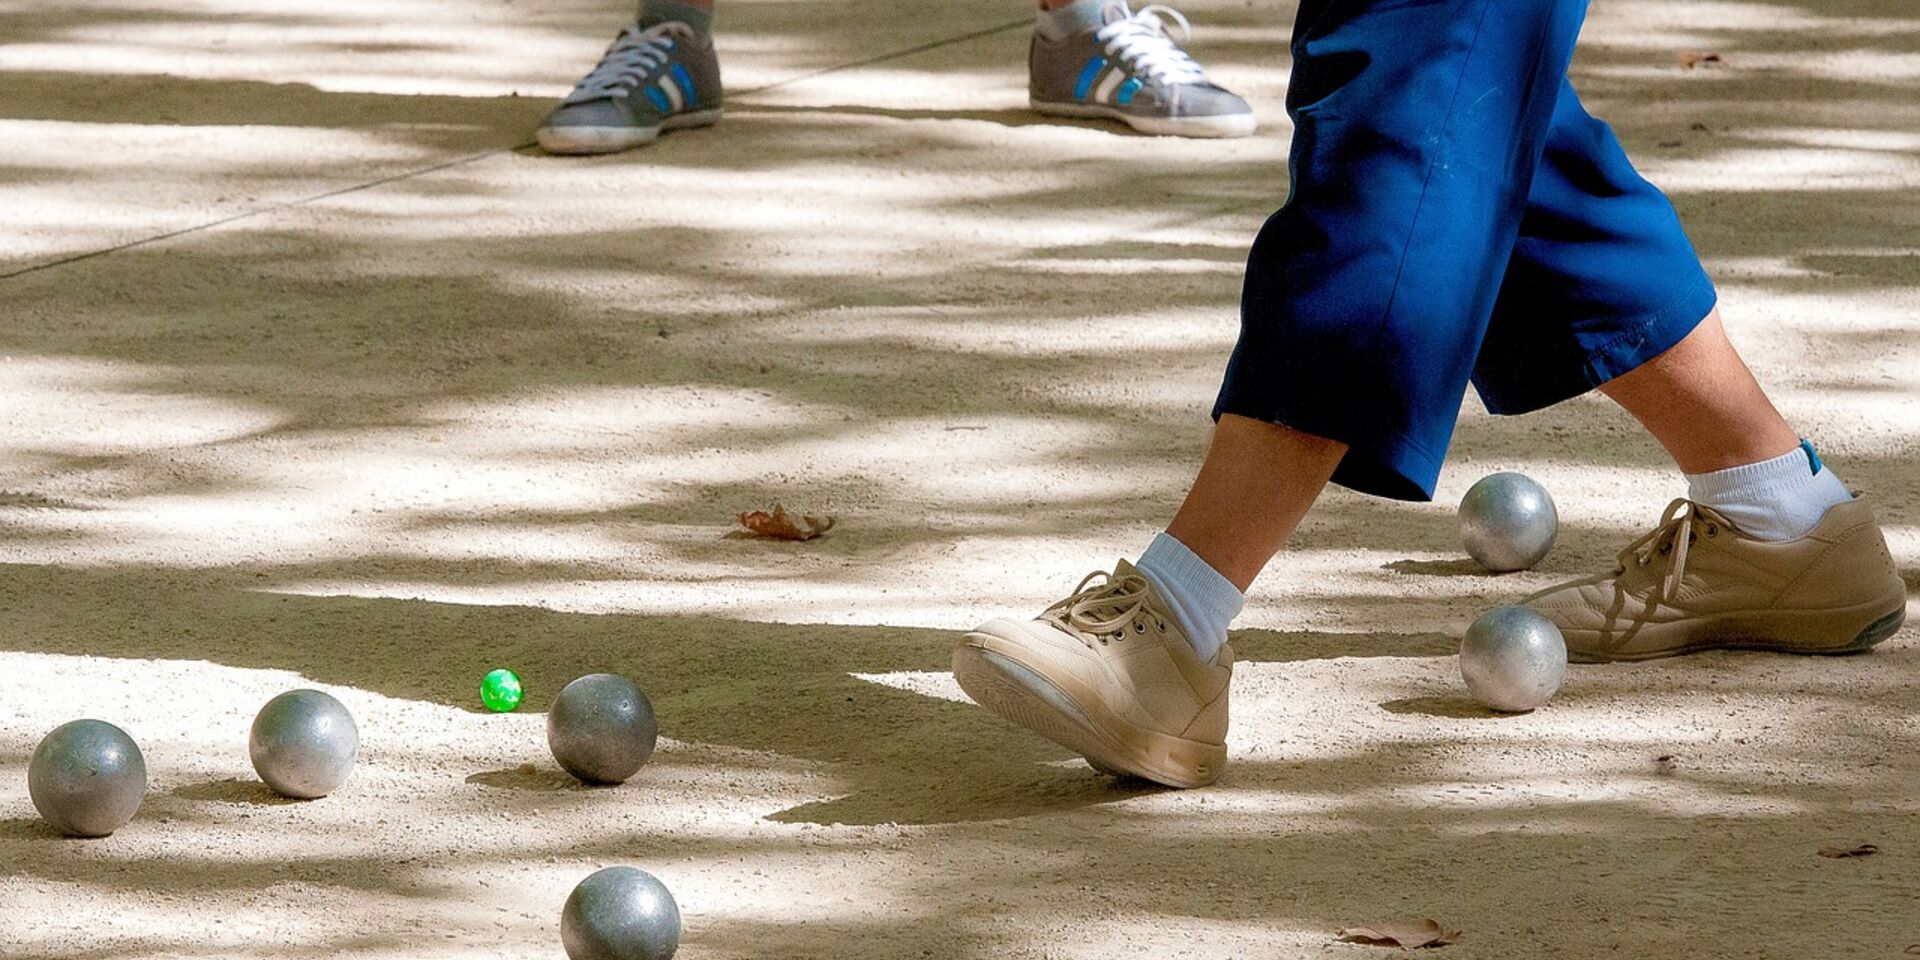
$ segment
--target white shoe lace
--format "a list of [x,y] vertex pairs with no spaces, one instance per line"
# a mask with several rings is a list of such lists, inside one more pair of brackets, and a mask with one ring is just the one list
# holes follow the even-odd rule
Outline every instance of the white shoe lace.
[[1168,30],[1173,26],[1179,27],[1182,43],[1192,40],[1192,30],[1189,22],[1177,9],[1161,4],[1149,4],[1136,12],[1130,10],[1124,0],[1113,0],[1103,8],[1103,17],[1109,21],[1095,32],[1095,39],[1105,46],[1110,59],[1125,62],[1129,73],[1148,78],[1162,85],[1201,83],[1208,81],[1205,72],[1176,42]]
[[1659,524],[1651,531],[1631,543],[1617,555],[1617,573],[1624,573],[1630,564],[1639,567],[1665,562],[1666,568],[1661,576],[1658,596],[1664,599],[1674,598],[1679,589],[1686,569],[1690,546],[1702,531],[1709,538],[1716,537],[1722,528],[1719,522],[1701,514],[1696,504],[1683,497],[1672,501],[1666,509]]
[[597,66],[582,79],[562,103],[575,104],[611,97],[625,97],[644,83],[652,73],[666,64],[675,41],[692,39],[695,35],[691,26],[680,22],[665,22],[643,29],[637,23],[624,29],[609,48]]
[[[1107,643],[1110,639],[1124,639],[1129,626],[1144,634],[1146,619],[1151,616],[1161,631],[1168,629],[1166,623],[1150,611],[1147,602],[1150,592],[1149,582],[1137,573],[1118,577],[1105,571],[1097,571],[1084,577],[1072,595],[1048,608],[1042,616],[1053,621],[1087,643]],[[1096,578],[1104,578],[1096,585]]]

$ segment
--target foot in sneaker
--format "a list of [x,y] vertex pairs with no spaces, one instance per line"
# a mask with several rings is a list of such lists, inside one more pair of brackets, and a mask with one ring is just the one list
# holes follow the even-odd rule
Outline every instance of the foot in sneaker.
[[1831,507],[1815,528],[1799,539],[1767,542],[1748,536],[1711,508],[1683,499],[1672,502],[1658,527],[1621,552],[1615,572],[1547,589],[1522,601],[1559,625],[1571,659],[1580,662],[1652,659],[1718,648],[1753,649],[1812,654],[1846,653],[1867,649],[1896,633],[1904,619],[1907,593],[1873,513],[1864,500],[1857,498]]
[[722,91],[718,63],[710,37],[699,34],[687,24],[675,21],[643,27],[636,23],[623,30],[600,61],[548,117],[537,131],[538,143],[549,152],[559,154],[596,154],[617,152],[652,142],[665,130],[714,124],[721,116]]
[[990,711],[1084,756],[1099,771],[1140,777],[1173,787],[1198,787],[1216,780],[1224,765],[1232,650],[1225,646],[1211,662],[1201,662],[1153,587],[1131,564],[1122,561],[1111,574],[1095,573],[1083,580],[1077,591],[1029,622],[995,619],[966,635],[953,654],[954,675],[965,693]]
[[1134,13],[1123,0],[1112,0],[1103,9],[1101,27],[1056,41],[1035,33],[1030,50],[1030,102],[1035,111],[1055,116],[1115,118],[1143,133],[1192,137],[1242,137],[1255,130],[1253,111],[1243,99],[1209,81],[1203,69],[1171,37],[1168,27],[1177,24],[1185,41],[1192,37],[1187,19],[1172,8],[1154,3]]

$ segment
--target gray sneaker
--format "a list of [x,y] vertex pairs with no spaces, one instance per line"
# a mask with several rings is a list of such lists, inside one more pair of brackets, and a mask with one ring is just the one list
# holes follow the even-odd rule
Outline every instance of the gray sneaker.
[[718,62],[710,37],[702,36],[685,23],[667,22],[644,28],[637,23],[623,30],[597,65],[543,122],[536,135],[541,147],[555,154],[591,154],[612,153],[653,142],[663,130],[710,125],[721,119],[722,90]]
[[1250,107],[1243,99],[1209,81],[1203,69],[1176,42],[1167,28],[1177,24],[1183,41],[1191,39],[1191,26],[1177,10],[1155,3],[1133,13],[1123,0],[1113,0],[1102,9],[1103,26],[1060,41],[1051,41],[1035,33],[1030,50],[1030,102],[1037,112],[1058,116],[1115,118],[1142,133],[1194,137],[1239,137],[1251,134],[1257,125]]

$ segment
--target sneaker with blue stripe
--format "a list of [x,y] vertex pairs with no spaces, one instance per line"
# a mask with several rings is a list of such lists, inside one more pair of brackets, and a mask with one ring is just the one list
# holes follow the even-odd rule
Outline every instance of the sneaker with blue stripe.
[[711,40],[682,22],[666,22],[644,27],[636,23],[623,30],[600,61],[542,123],[536,134],[540,146],[555,154],[596,154],[617,152],[652,142],[665,130],[714,124],[721,116],[722,92],[718,62]]
[[1202,67],[1175,40],[1169,28],[1178,27],[1183,42],[1191,40],[1191,26],[1182,14],[1170,7],[1154,3],[1133,12],[1123,0],[1113,0],[1102,9],[1102,26],[1055,42],[1035,33],[1030,50],[1030,103],[1037,112],[1057,116],[1110,118],[1148,134],[1194,137],[1239,137],[1251,134],[1257,126],[1251,109],[1243,99],[1210,81]]

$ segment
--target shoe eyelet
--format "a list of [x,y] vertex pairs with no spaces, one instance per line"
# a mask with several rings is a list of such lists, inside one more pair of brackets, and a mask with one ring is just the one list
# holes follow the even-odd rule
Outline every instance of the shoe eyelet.
[[1160,631],[1165,632],[1168,628],[1167,624],[1163,621],[1156,621],[1156,626]]
[[1708,523],[1706,526],[1706,535],[1710,538],[1717,536],[1718,529],[1717,525],[1713,523]]
[[1146,627],[1144,621],[1134,621],[1135,633],[1144,635],[1146,632]]

